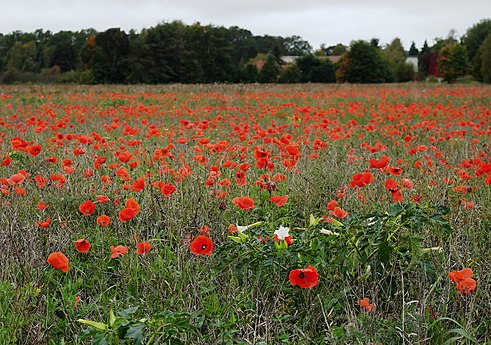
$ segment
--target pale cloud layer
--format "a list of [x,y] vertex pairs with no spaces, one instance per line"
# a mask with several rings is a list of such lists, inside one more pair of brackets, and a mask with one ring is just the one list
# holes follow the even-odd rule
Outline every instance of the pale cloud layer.
[[351,0],[337,1],[315,0],[251,0],[245,1],[223,0],[191,0],[169,1],[145,0],[86,0],[82,1],[68,0],[20,0],[16,1],[0,0],[0,33],[6,34],[17,30],[32,32],[37,29],[51,30],[52,32],[93,28],[101,32],[112,27],[118,27],[126,31],[132,29],[139,30],[154,26],[161,22],[178,19],[188,24],[196,22],[221,26],[237,26],[249,30],[256,35],[266,34],[284,36],[299,35],[317,49],[322,42],[329,46],[338,43],[349,44],[351,40],[378,38],[383,45],[396,37],[400,37],[407,49],[413,40],[419,49],[426,38],[431,45],[436,37],[446,37],[450,30],[454,29],[459,37],[464,34],[469,27],[485,18],[491,18],[491,0],[470,0],[466,1],[446,0],[405,0]]

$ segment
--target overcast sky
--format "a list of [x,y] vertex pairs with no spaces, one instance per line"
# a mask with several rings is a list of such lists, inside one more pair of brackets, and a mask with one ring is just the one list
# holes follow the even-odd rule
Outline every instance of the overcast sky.
[[32,32],[37,29],[49,30],[53,32],[68,30],[74,31],[91,28],[102,31],[116,26],[126,31],[132,29],[139,30],[154,26],[161,22],[179,19],[188,25],[197,22],[219,26],[237,26],[249,30],[256,35],[300,36],[317,49],[322,42],[328,46],[338,43],[349,44],[351,40],[379,38],[381,44],[389,43],[394,37],[399,37],[407,49],[413,40],[419,49],[426,38],[431,45],[436,37],[446,37],[451,29],[455,30],[458,37],[462,36],[470,26],[485,18],[491,18],[491,0],[469,0],[465,1],[449,0],[340,0],[336,1],[324,0],[248,0],[244,1],[224,0],[45,0],[0,0],[0,33],[6,34],[17,30]]

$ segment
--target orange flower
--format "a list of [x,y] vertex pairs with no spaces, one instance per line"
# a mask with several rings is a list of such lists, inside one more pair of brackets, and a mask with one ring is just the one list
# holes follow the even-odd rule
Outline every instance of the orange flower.
[[374,305],[370,303],[370,299],[366,297],[361,300],[358,301],[358,303],[365,311],[370,312],[374,310]]
[[314,266],[309,266],[304,269],[295,269],[290,271],[289,277],[290,283],[294,286],[298,286],[301,288],[310,288],[316,286],[318,283],[318,274]]
[[74,242],[77,251],[81,253],[87,253],[89,250],[91,246],[91,245],[87,240],[83,239],[80,239]]
[[278,196],[274,195],[276,196],[271,196],[270,201],[274,203],[279,207],[283,206],[287,201],[288,201],[289,197],[288,195],[280,196]]
[[144,255],[148,253],[149,252],[151,248],[151,244],[148,242],[141,242],[137,244],[137,248],[136,253],[140,255]]
[[249,209],[255,208],[254,202],[253,199],[252,199],[248,197],[237,197],[239,198],[234,198],[232,201],[235,205],[244,210]]
[[332,200],[327,204],[326,209],[329,211],[334,210],[334,208],[339,206],[337,201],[336,200]]
[[79,211],[86,216],[89,216],[94,213],[96,206],[96,204],[90,201],[84,201],[79,207]]
[[457,282],[456,288],[459,290],[459,294],[463,293],[465,294],[469,294],[476,289],[476,281],[472,278],[473,272],[471,268],[464,268],[463,270],[457,271],[448,272],[448,276],[452,282]]
[[96,220],[97,225],[107,227],[105,226],[109,226],[110,222],[110,217],[106,215],[103,214],[103,215],[98,216]]
[[190,251],[197,255],[206,255],[210,256],[212,252],[213,248],[213,244],[212,239],[204,235],[198,235],[190,244]]
[[111,258],[115,258],[119,256],[123,256],[123,255],[128,253],[128,247],[126,246],[119,245],[115,247],[114,246],[110,246],[110,249],[112,253]]
[[69,269],[69,264],[68,259],[62,252],[58,251],[58,252],[51,253],[48,257],[47,262],[55,268],[60,270],[66,273]]

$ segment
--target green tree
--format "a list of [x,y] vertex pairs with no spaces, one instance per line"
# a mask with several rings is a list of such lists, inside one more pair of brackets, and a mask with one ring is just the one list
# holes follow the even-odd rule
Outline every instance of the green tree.
[[286,55],[295,56],[299,56],[306,55],[311,53],[313,48],[312,47],[309,43],[309,42],[304,40],[299,36],[293,35],[295,36],[286,37],[283,42],[286,51]]
[[479,54],[481,61],[480,67],[480,71],[482,78],[485,83],[491,83],[491,32],[486,38],[481,45],[479,50]]
[[468,55],[465,46],[458,43],[454,43],[443,47],[440,52],[439,59],[439,74],[446,82],[450,83],[455,81],[458,77],[463,76],[467,74],[469,70]]
[[35,41],[31,41],[24,43],[20,41],[16,41],[8,53],[8,57],[7,68],[11,69],[15,69],[19,71],[26,72],[34,72],[39,71],[39,65],[37,59],[37,50]]
[[418,56],[419,54],[419,53],[418,49],[417,49],[414,41],[412,41],[410,48],[408,52],[408,56]]
[[326,59],[320,59],[311,54],[298,58],[295,62],[299,69],[301,74],[301,82],[309,82],[332,83],[336,81],[335,73],[335,66],[330,60]]
[[91,69],[96,82],[101,83],[121,83],[125,81],[127,72],[127,61],[129,53],[129,43],[127,34],[118,28],[112,28],[92,36],[88,38],[86,46],[86,54],[87,62]]
[[[348,64],[347,64],[344,77],[347,82],[354,83],[381,83],[386,81],[389,72],[387,64],[382,57],[380,50],[376,47],[375,42],[369,43],[362,40],[351,43],[350,50],[347,54]],[[372,39],[373,42],[376,39]]]
[[407,56],[403,46],[399,38],[395,38],[392,42],[383,49],[382,54],[387,63],[390,72],[388,76],[388,81],[395,82],[403,82],[411,80],[412,74],[408,74],[409,67],[411,67],[412,72],[412,66],[408,67],[406,63],[406,58]]
[[278,81],[280,83],[299,83],[301,80],[302,75],[300,70],[296,64],[294,63],[293,63],[281,70],[280,75]]
[[276,82],[281,69],[280,65],[278,64],[274,55],[270,54],[268,54],[266,61],[264,65],[259,74],[259,81],[262,83],[271,83]]
[[483,19],[478,23],[469,28],[466,33],[462,39],[462,41],[468,52],[469,61],[473,61],[479,50],[482,43],[491,32],[491,19]]
[[426,40],[425,39],[423,46],[420,51],[418,57],[418,69],[419,79],[422,80],[426,79],[426,78],[429,74],[429,70],[431,54],[431,49],[428,45]]

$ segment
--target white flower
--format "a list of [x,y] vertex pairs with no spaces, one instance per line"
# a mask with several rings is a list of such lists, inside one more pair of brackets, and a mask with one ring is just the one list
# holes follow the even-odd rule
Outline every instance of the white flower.
[[242,232],[246,231],[249,227],[250,226],[241,226],[237,224],[236,223],[236,227],[238,231],[242,233]]
[[337,236],[340,234],[336,232],[333,232],[333,231],[323,228],[320,231],[320,233],[327,235],[332,235]]
[[281,227],[277,230],[275,230],[274,235],[276,235],[279,240],[285,240],[285,238],[290,236],[289,233],[290,229],[287,227],[279,226]]

